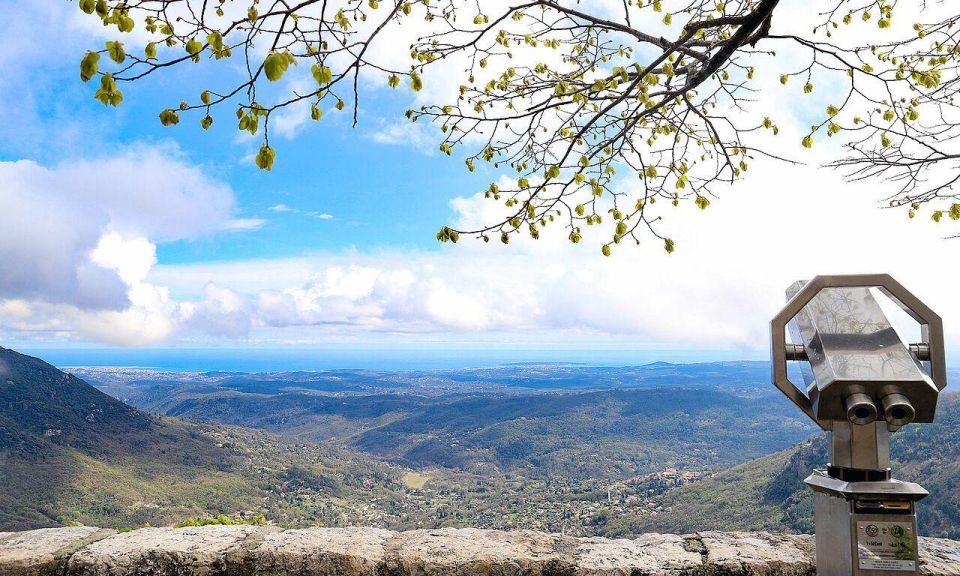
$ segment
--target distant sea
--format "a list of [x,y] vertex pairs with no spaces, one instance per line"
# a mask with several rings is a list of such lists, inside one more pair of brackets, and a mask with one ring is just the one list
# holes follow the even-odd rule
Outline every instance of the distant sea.
[[17,350],[38,357],[57,366],[101,366],[132,367],[170,371],[207,372],[212,371],[262,372],[301,371],[336,369],[400,370],[426,370],[466,368],[521,363],[573,363],[594,366],[634,366],[658,361],[684,363],[730,360],[766,360],[763,353],[746,354],[742,351],[640,350],[580,350],[558,349],[546,350],[524,349],[441,349],[432,347],[419,349],[389,349],[385,348],[351,349],[338,348],[320,349],[293,348],[289,349],[189,348],[134,349],[92,348],[50,348]]

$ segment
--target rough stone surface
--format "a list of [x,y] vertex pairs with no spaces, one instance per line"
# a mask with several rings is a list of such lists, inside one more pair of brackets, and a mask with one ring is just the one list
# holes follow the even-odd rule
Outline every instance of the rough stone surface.
[[529,531],[503,531],[447,528],[436,530],[416,530],[397,534],[388,544],[386,555],[386,566],[390,573],[408,576],[475,576],[519,574],[528,575],[563,575],[572,573],[577,540],[557,534],[548,534]]
[[[738,532],[705,532],[688,535],[646,534],[633,539],[580,538],[528,531],[501,531],[470,529],[448,529],[395,532],[372,528],[317,528],[283,531],[273,527],[235,526],[210,526],[185,528],[147,528],[121,533],[93,528],[60,528],[0,534],[0,576],[808,576],[815,575],[814,542],[812,536]],[[936,576],[960,576],[960,541],[920,538],[921,574]]]
[[255,573],[259,576],[333,576],[338,575],[375,576],[382,572],[387,542],[395,533],[386,530],[371,528],[316,528],[312,529],[291,530],[269,534],[254,551]]
[[15,533],[0,533],[0,576],[44,576],[62,573],[71,555],[88,544],[112,534],[113,530],[103,530],[93,527],[66,527],[64,528],[51,528]]
[[256,545],[268,534],[268,530],[246,525],[232,526],[215,525],[175,529],[167,528],[144,528],[113,535],[90,545],[72,555],[69,561],[68,573],[77,576],[127,576],[131,575],[196,576],[209,576],[230,573],[245,573],[245,563],[249,554],[245,544]]
[[759,576],[775,575],[792,576],[815,574],[813,539],[809,536],[785,535],[762,532],[701,532],[699,536],[704,548],[705,563],[714,571],[723,574],[749,574]]
[[702,555],[698,547],[690,545],[689,539],[682,536],[655,534],[645,534],[633,539],[584,538],[579,540],[575,560],[576,572],[585,576],[629,576],[635,574],[691,574],[702,566]]
[[920,538],[920,558],[921,562],[920,569],[921,574],[960,576],[960,542],[951,540],[936,538]]

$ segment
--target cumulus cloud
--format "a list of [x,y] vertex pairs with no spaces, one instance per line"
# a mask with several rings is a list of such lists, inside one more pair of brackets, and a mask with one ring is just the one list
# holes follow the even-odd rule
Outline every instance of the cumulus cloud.
[[[930,262],[951,262],[957,244],[941,239],[935,225],[908,220],[902,212],[876,209],[872,187],[845,184],[837,173],[802,166],[788,167],[773,163],[757,166],[755,177],[724,195],[706,211],[680,206],[668,222],[670,234],[677,239],[677,253],[666,254],[659,242],[617,247],[610,259],[599,255],[599,238],[586,237],[582,245],[570,245],[561,229],[543,232],[540,241],[519,239],[506,246],[467,241],[433,252],[324,253],[288,259],[155,267],[149,279],[188,294],[197,284],[210,281],[250,298],[250,340],[345,341],[384,337],[436,342],[438,338],[474,341],[506,340],[545,345],[559,341],[589,347],[611,341],[636,347],[737,348],[758,353],[766,347],[768,321],[783,303],[783,291],[790,282],[817,274],[891,272],[943,315],[953,343],[960,337],[960,305],[951,293],[960,273]],[[479,197],[458,199],[454,204],[462,221],[476,220],[492,202]],[[923,246],[924,258],[917,258],[917,246]]]
[[252,307],[248,298],[232,290],[209,283],[204,289],[204,298],[198,303],[189,303],[183,306],[183,315],[186,320],[187,327],[194,328],[208,335],[223,338],[241,338],[247,336],[250,328]]
[[48,167],[30,161],[0,162],[0,271],[0,327],[19,331],[69,335],[120,344],[145,344],[164,340],[172,334],[183,312],[169,297],[168,289],[144,281],[156,261],[156,243],[197,238],[220,232],[253,230],[263,225],[263,220],[237,218],[234,196],[229,187],[206,176],[199,168],[184,161],[175,148],[168,146],[134,146],[109,157],[70,160]]

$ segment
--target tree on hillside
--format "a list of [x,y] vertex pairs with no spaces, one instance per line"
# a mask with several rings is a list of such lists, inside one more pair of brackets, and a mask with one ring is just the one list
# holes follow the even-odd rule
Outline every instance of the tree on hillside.
[[[118,30],[117,39],[82,56],[81,79],[98,83],[95,97],[106,105],[119,105],[124,84],[197,62],[218,68],[216,78],[197,95],[168,94],[183,101],[158,113],[164,126],[192,116],[205,128],[236,115],[239,129],[263,138],[255,163],[269,171],[276,155],[270,140],[270,116],[289,107],[303,107],[317,121],[331,107],[357,118],[366,79],[419,91],[444,62],[444,78],[453,70],[462,74],[459,95],[407,111],[409,120],[436,124],[441,152],[462,155],[469,171],[486,162],[510,176],[491,184],[485,195],[506,207],[503,218],[472,230],[440,229],[437,239],[456,242],[462,234],[508,243],[513,234],[527,233],[536,238],[545,226],[562,226],[572,242],[579,242],[586,225],[609,231],[603,250],[608,255],[613,244],[653,235],[671,252],[674,244],[660,229],[665,206],[690,202],[705,210],[720,187],[745,177],[752,160],[763,155],[781,159],[766,143],[780,131],[774,114],[762,114],[767,93],[758,88],[763,79],[774,78],[792,96],[812,93],[817,77],[844,88],[836,101],[821,110],[800,143],[809,149],[826,136],[844,138],[846,152],[833,163],[853,179],[878,179],[889,187],[885,201],[914,215],[923,209],[935,220],[960,218],[960,196],[952,188],[960,177],[956,93],[958,86],[958,15],[934,16],[921,4],[911,16],[898,0],[829,0],[822,11],[806,11],[805,35],[778,32],[778,15],[789,9],[777,0],[624,0],[617,2],[466,0],[79,0],[80,9]],[[311,73],[315,84],[304,91],[273,84],[294,68]],[[409,50],[409,61],[399,66],[389,57]],[[803,58],[781,60],[784,51]],[[411,41],[395,46],[404,33]]]

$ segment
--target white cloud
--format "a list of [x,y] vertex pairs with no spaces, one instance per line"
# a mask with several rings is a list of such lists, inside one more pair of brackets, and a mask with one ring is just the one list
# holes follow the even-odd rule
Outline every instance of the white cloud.
[[226,222],[225,230],[234,231],[253,231],[258,230],[264,226],[268,222],[264,219],[256,218],[236,218]]
[[[311,119],[311,99],[305,99],[282,108],[270,116],[270,126],[271,132],[289,140],[294,138],[301,133]],[[288,75],[288,79],[283,83],[288,94],[308,94],[316,91],[316,82],[307,71],[293,71]]]
[[133,285],[143,281],[149,272],[151,267],[156,264],[156,247],[145,238],[135,238],[128,240],[115,232],[110,232],[101,236],[96,248],[91,252],[90,257],[93,262],[104,268],[116,271],[119,277],[128,285]]
[[439,141],[438,137],[439,131],[433,128],[428,124],[414,122],[401,118],[388,121],[383,121],[381,127],[369,134],[369,138],[379,144],[411,146],[423,152],[432,153]]
[[[960,275],[953,267],[931,265],[953,261],[957,243],[940,239],[941,229],[928,223],[908,220],[902,212],[876,209],[872,187],[845,184],[837,173],[811,167],[787,167],[774,163],[758,163],[753,179],[727,192],[706,211],[680,206],[665,224],[677,242],[677,252],[669,256],[653,239],[640,246],[617,246],[611,258],[600,256],[598,238],[586,237],[582,245],[570,245],[562,230],[546,231],[539,242],[519,238],[507,246],[464,239],[437,252],[398,252],[321,254],[288,259],[155,267],[149,280],[169,284],[174,291],[189,294],[199,282],[210,281],[250,298],[250,341],[352,341],[400,337],[417,340],[512,341],[545,345],[560,341],[587,347],[613,342],[639,347],[738,348],[760,354],[767,344],[769,320],[782,304],[784,288],[792,281],[817,274],[890,272],[943,315],[954,348],[960,337],[960,305],[951,293]],[[473,220],[493,202],[479,197],[455,201],[463,220]]]
[[210,336],[230,338],[244,338],[249,332],[251,321],[251,304],[246,297],[230,289],[208,284],[204,289],[204,299],[197,304],[189,304],[184,307],[184,315],[187,327],[196,329]]
[[167,288],[144,281],[156,262],[156,243],[198,238],[220,232],[253,230],[264,224],[262,220],[237,218],[233,191],[181,159],[176,149],[170,146],[133,146],[110,157],[69,160],[48,168],[29,161],[0,162],[0,267],[0,331],[22,334],[50,334],[77,339],[91,339],[117,344],[142,345],[170,339],[186,311],[170,299]]
[[[310,210],[305,211],[298,208],[292,207],[286,204],[280,203],[268,208],[269,211],[278,213],[301,214],[310,218],[322,220],[331,220],[335,219],[335,216],[329,213],[320,211]],[[266,221],[254,219],[253,220],[258,223],[257,228],[259,228]]]

